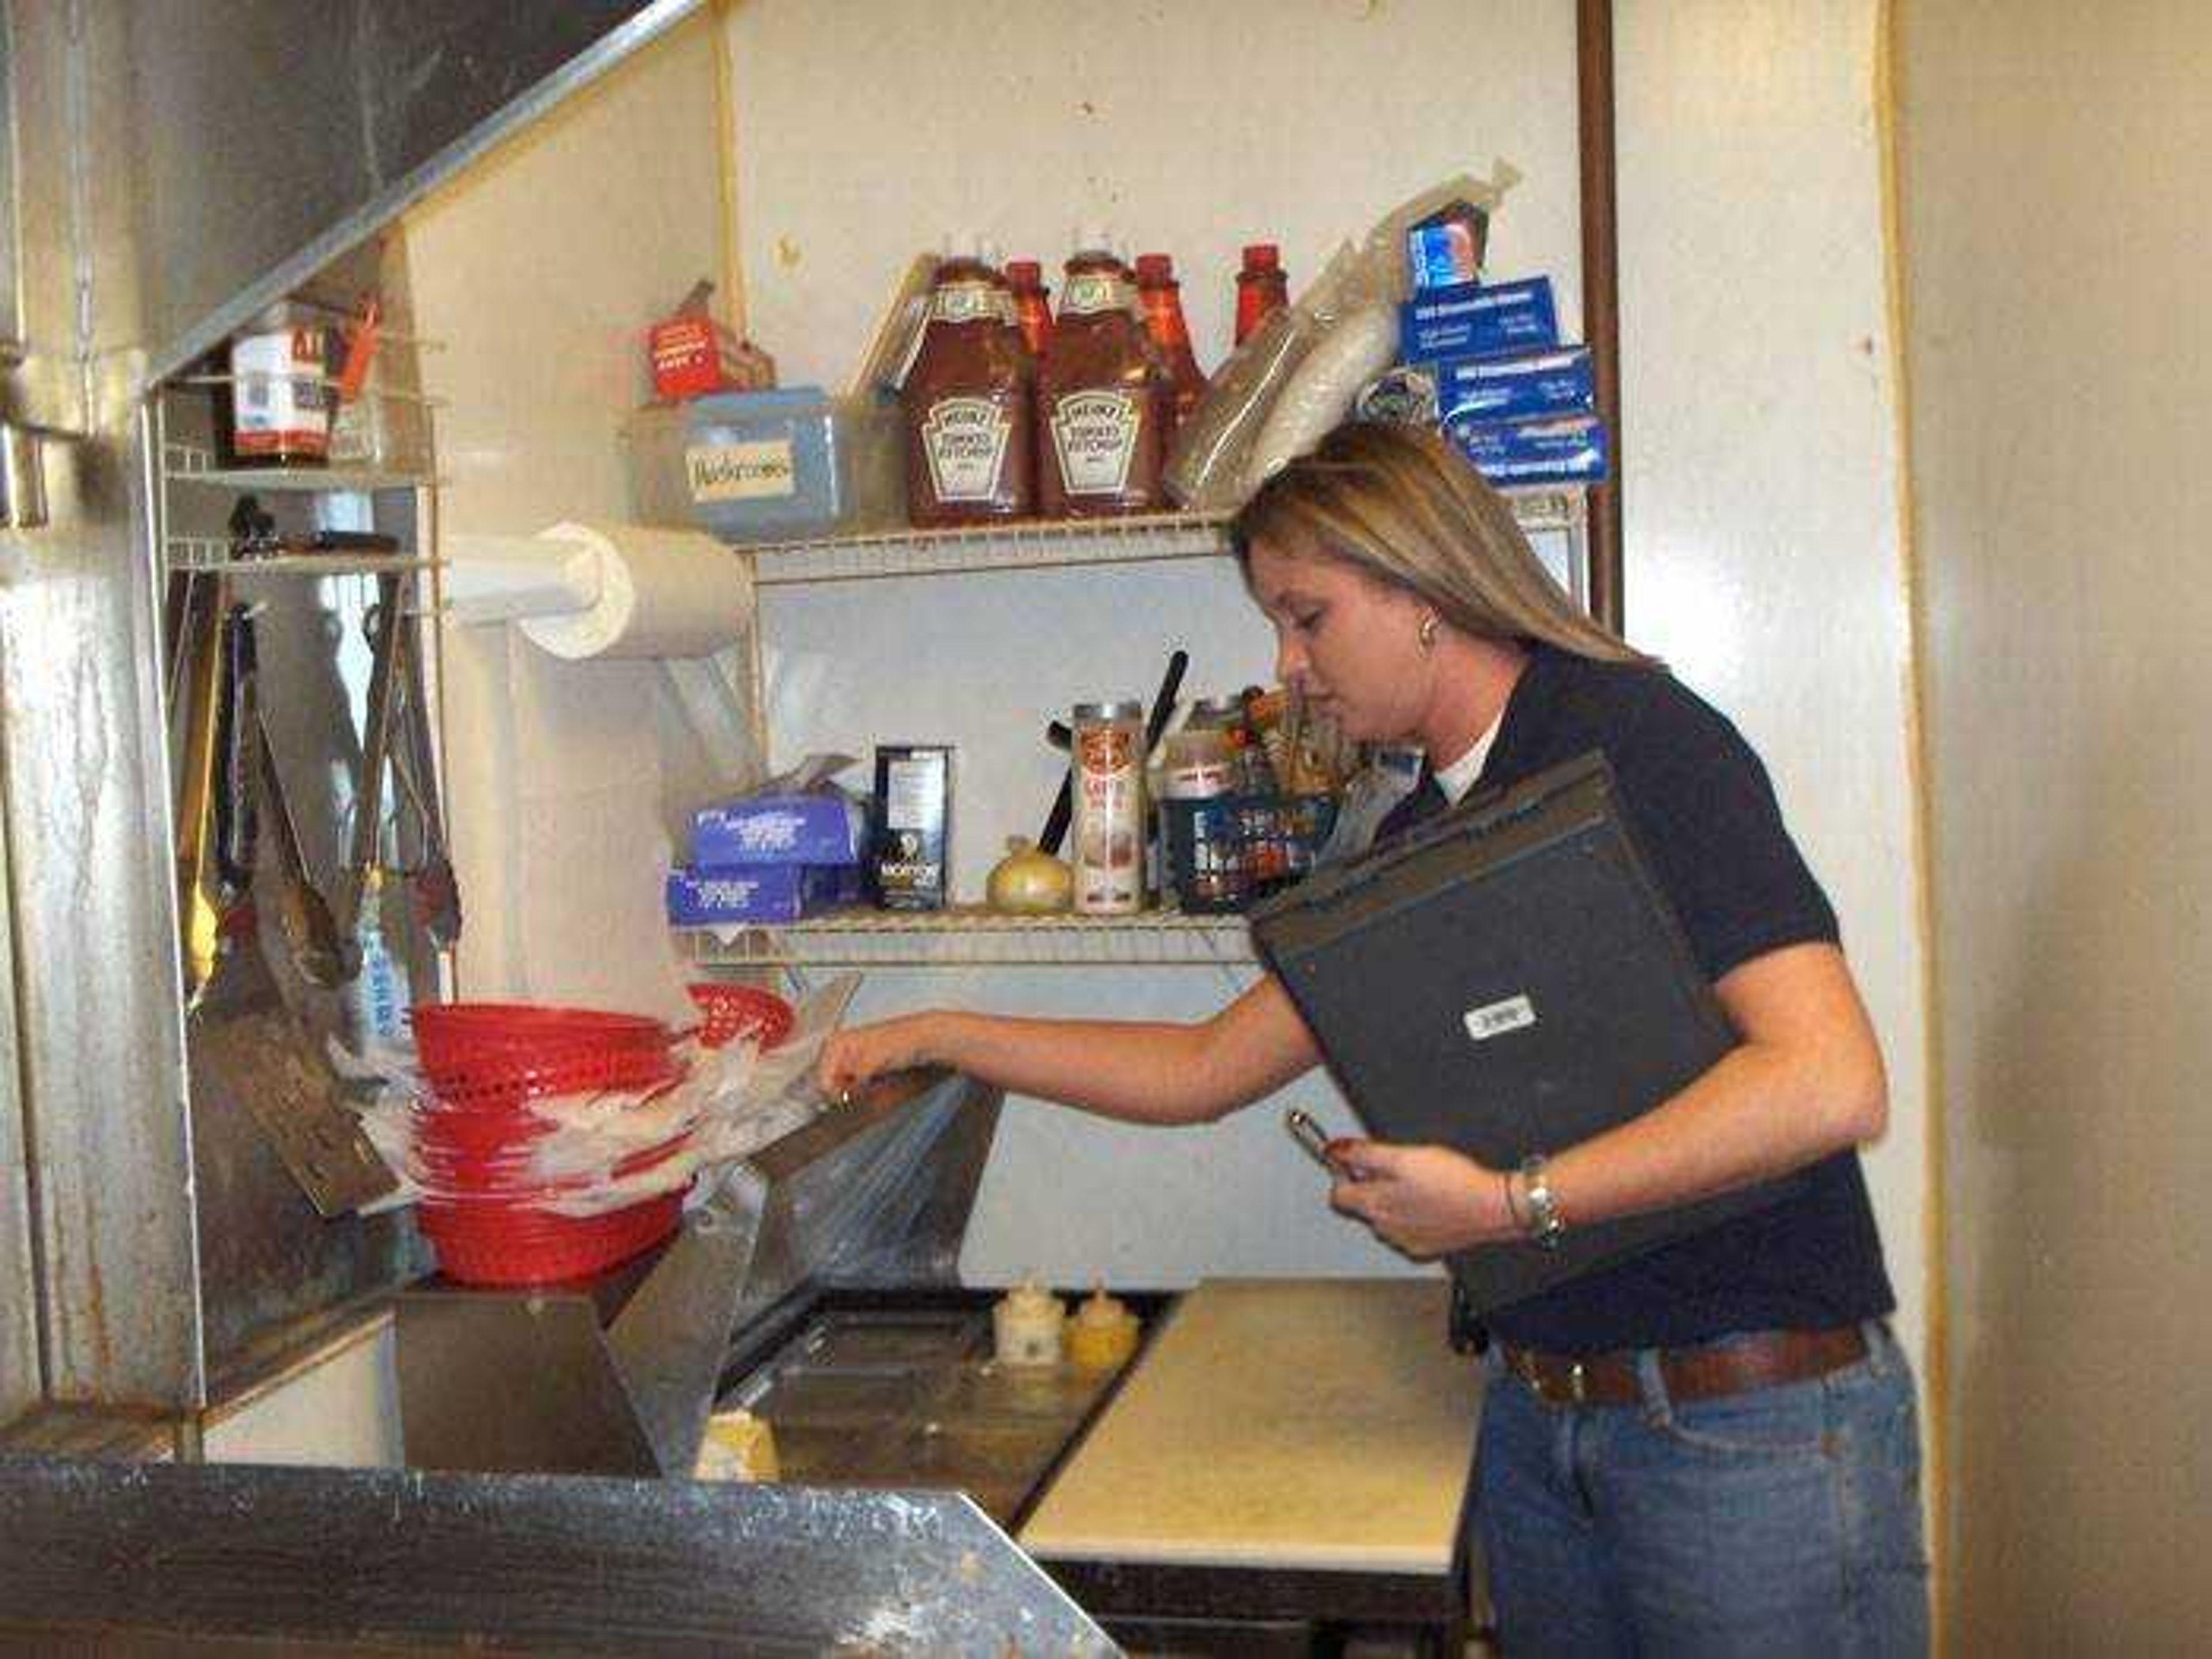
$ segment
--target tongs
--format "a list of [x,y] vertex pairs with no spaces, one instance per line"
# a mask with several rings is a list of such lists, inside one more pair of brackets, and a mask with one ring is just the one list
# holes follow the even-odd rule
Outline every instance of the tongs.
[[434,750],[419,662],[408,620],[400,611],[401,576],[380,577],[380,596],[363,620],[374,657],[365,721],[362,769],[356,797],[353,835],[341,914],[349,921],[357,918],[368,872],[379,860],[384,801],[384,775],[387,764],[416,822],[422,846],[406,872],[425,931],[438,947],[449,948],[459,936],[462,921],[459,896],[450,859],[437,797]]
[[225,900],[217,852],[217,780],[230,769],[222,763],[221,743],[225,724],[226,630],[229,605],[228,583],[219,577],[185,597],[176,665],[180,677],[176,692],[182,719],[181,763],[174,854],[183,985],[188,1004],[196,1004],[214,975],[221,947]]

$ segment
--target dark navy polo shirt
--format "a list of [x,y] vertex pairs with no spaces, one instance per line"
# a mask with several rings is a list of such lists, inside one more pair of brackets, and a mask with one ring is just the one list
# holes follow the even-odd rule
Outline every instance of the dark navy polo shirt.
[[[1608,756],[1631,828],[1710,980],[1761,955],[1793,944],[1838,939],[1834,910],[1785,829],[1764,764],[1729,721],[1662,669],[1597,662],[1537,645],[1511,696],[1476,788],[1486,794],[1595,748]],[[1820,1329],[1888,1313],[1895,1305],[1856,1151],[1846,1149],[1809,1167],[1802,1190],[1784,1200],[1490,1314],[1491,1334],[1512,1344],[1577,1355],[1626,1347],[1690,1346],[1736,1332],[1781,1327]],[[1384,823],[1388,836],[1443,807],[1442,794],[1429,780]]]

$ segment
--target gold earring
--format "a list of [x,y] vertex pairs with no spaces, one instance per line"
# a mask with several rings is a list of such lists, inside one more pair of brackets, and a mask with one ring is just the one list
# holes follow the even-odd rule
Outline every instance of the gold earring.
[[1418,630],[1418,641],[1419,648],[1424,653],[1432,652],[1436,643],[1439,622],[1437,613],[1431,611],[1424,616]]

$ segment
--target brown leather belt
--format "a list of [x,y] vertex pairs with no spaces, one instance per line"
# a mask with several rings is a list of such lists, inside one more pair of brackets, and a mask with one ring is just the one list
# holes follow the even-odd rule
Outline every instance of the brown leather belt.
[[[1678,1402],[1707,1399],[1818,1377],[1865,1358],[1869,1348],[1862,1328],[1849,1326],[1825,1330],[1774,1329],[1735,1336],[1719,1346],[1661,1351],[1658,1365],[1669,1398]],[[1506,1367],[1549,1407],[1632,1405],[1642,1399],[1634,1352],[1619,1352],[1576,1358],[1499,1345]]]

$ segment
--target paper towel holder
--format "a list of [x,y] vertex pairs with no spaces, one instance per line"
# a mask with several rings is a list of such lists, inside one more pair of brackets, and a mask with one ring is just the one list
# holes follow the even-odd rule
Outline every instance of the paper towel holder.
[[445,612],[455,621],[468,626],[489,626],[536,618],[577,615],[600,603],[605,583],[597,553],[569,541],[517,535],[457,535],[447,540],[442,585]]

